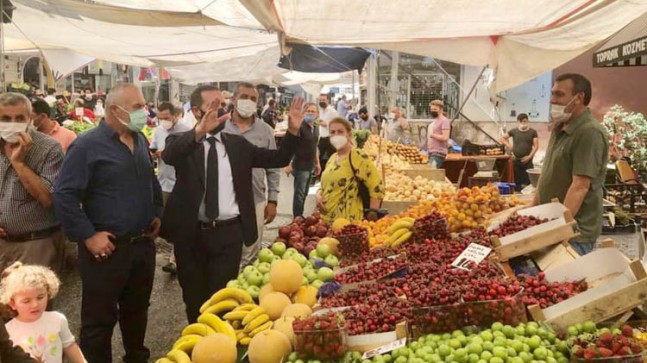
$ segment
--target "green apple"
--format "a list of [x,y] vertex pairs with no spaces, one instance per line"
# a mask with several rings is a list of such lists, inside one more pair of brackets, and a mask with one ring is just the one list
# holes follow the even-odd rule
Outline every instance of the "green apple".
[[273,255],[272,260],[271,259],[270,263],[272,266],[275,262],[280,261],[281,261],[281,257]]
[[243,274],[245,278],[246,280],[252,272],[257,271],[256,267],[252,266],[246,266],[243,270]]
[[270,281],[270,274],[268,273],[266,274],[264,274],[262,280],[262,286],[263,286],[269,283]]
[[312,282],[318,279],[318,275],[317,271],[313,270],[309,270],[305,275],[308,279],[311,283]]
[[324,260],[324,262],[333,267],[334,267],[338,266],[339,262],[338,258],[334,255],[330,254]]
[[302,280],[302,284],[303,286],[307,286],[309,285],[309,281],[307,277],[304,276]]
[[311,261],[315,258],[320,258],[316,250],[317,249],[313,249],[309,254],[309,256],[308,256]]
[[246,290],[249,286],[248,282],[246,281],[242,281],[244,282],[240,282],[240,289]]
[[306,264],[305,268],[310,268],[314,269],[314,265],[311,261],[307,261]]
[[290,255],[298,254],[299,253],[298,250],[292,247],[289,248],[285,251]]
[[292,260],[296,262],[302,267],[304,267],[307,261],[306,257],[300,254],[297,254],[292,257]]
[[257,286],[249,286],[246,290],[251,296],[253,299],[257,299],[258,297],[260,292],[260,288]]
[[265,274],[269,272],[271,268],[271,267],[270,263],[266,262],[263,262],[258,265],[257,269],[260,273]]
[[330,248],[328,245],[319,243],[316,248],[317,254],[322,258],[323,258],[327,257],[330,253]]
[[324,284],[324,282],[320,280],[314,280],[310,285],[318,289]]
[[334,275],[333,270],[327,267],[322,267],[322,268],[318,270],[318,279],[324,282],[328,282],[333,280],[334,279]]
[[237,280],[232,280],[227,283],[226,287],[231,288],[239,288],[239,281]]
[[268,248],[263,248],[259,253],[259,258],[260,262],[271,262],[274,256],[275,256],[272,251]]
[[246,279],[247,283],[251,286],[260,286],[261,282],[262,282],[263,274],[257,270],[254,270]]
[[286,251],[286,247],[285,243],[281,242],[275,242],[271,247],[272,252],[276,255],[278,256],[282,256]]
[[246,280],[244,276],[244,274],[240,273],[237,277],[237,282],[238,280],[239,284],[242,284],[244,282],[246,282]]
[[252,266],[257,267],[258,267],[259,263],[260,265],[260,261],[261,260],[257,259],[253,262]]

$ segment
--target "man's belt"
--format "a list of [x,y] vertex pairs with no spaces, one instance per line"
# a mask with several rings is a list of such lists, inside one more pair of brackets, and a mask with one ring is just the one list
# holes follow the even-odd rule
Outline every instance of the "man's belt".
[[114,245],[120,245],[136,243],[150,241],[151,239],[147,234],[146,230],[141,230],[136,232],[128,233],[121,235],[115,238],[110,238]]
[[54,233],[60,231],[61,227],[57,225],[46,229],[34,232],[24,234],[16,235],[7,234],[4,239],[9,242],[24,242],[42,239],[49,237]]
[[240,216],[238,216],[233,218],[225,220],[217,220],[209,222],[204,222],[200,221],[198,224],[199,228],[204,230],[205,229],[215,229],[220,227],[224,227],[234,225],[239,223],[241,219]]

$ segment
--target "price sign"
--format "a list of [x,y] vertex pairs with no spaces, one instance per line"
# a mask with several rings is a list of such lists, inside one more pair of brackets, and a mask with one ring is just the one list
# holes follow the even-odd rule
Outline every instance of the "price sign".
[[398,348],[405,347],[407,339],[406,337],[395,341],[373,349],[365,352],[362,357],[362,359],[369,359],[374,356],[384,354],[389,352]]
[[473,263],[478,264],[482,261],[488,256],[492,249],[488,247],[480,245],[475,243],[471,243],[451,264],[453,267],[460,268],[466,270],[470,270]]

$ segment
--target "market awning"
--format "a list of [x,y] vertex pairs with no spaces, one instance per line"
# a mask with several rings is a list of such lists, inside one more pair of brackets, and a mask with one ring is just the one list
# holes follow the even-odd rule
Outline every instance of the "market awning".
[[599,47],[600,50],[596,51],[593,55],[593,63],[594,67],[615,67],[638,66],[647,66],[647,14],[644,14],[624,28]]
[[[69,0],[14,0],[13,24],[7,25],[5,35],[11,45],[15,39],[26,40],[39,49],[67,49],[89,56],[119,63],[147,66],[155,64],[167,67],[175,67],[214,63],[245,57],[261,57],[269,48],[285,46],[277,40],[314,45],[360,47],[401,51],[469,65],[488,66],[497,72],[492,91],[501,91],[513,87],[556,67],[595,46],[647,11],[647,0],[617,1],[582,0],[557,1],[553,0],[520,1],[516,0],[492,0],[475,5],[473,0],[325,0],[178,0],[170,1],[148,0],[96,0],[92,2]],[[118,21],[114,19],[117,10],[125,13]]]

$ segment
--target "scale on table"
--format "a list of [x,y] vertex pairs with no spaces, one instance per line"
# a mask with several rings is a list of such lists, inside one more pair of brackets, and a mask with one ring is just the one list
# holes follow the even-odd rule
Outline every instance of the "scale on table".
[[474,160],[478,171],[471,178],[499,178],[499,173],[494,168],[496,160],[494,157],[490,159],[478,159]]

